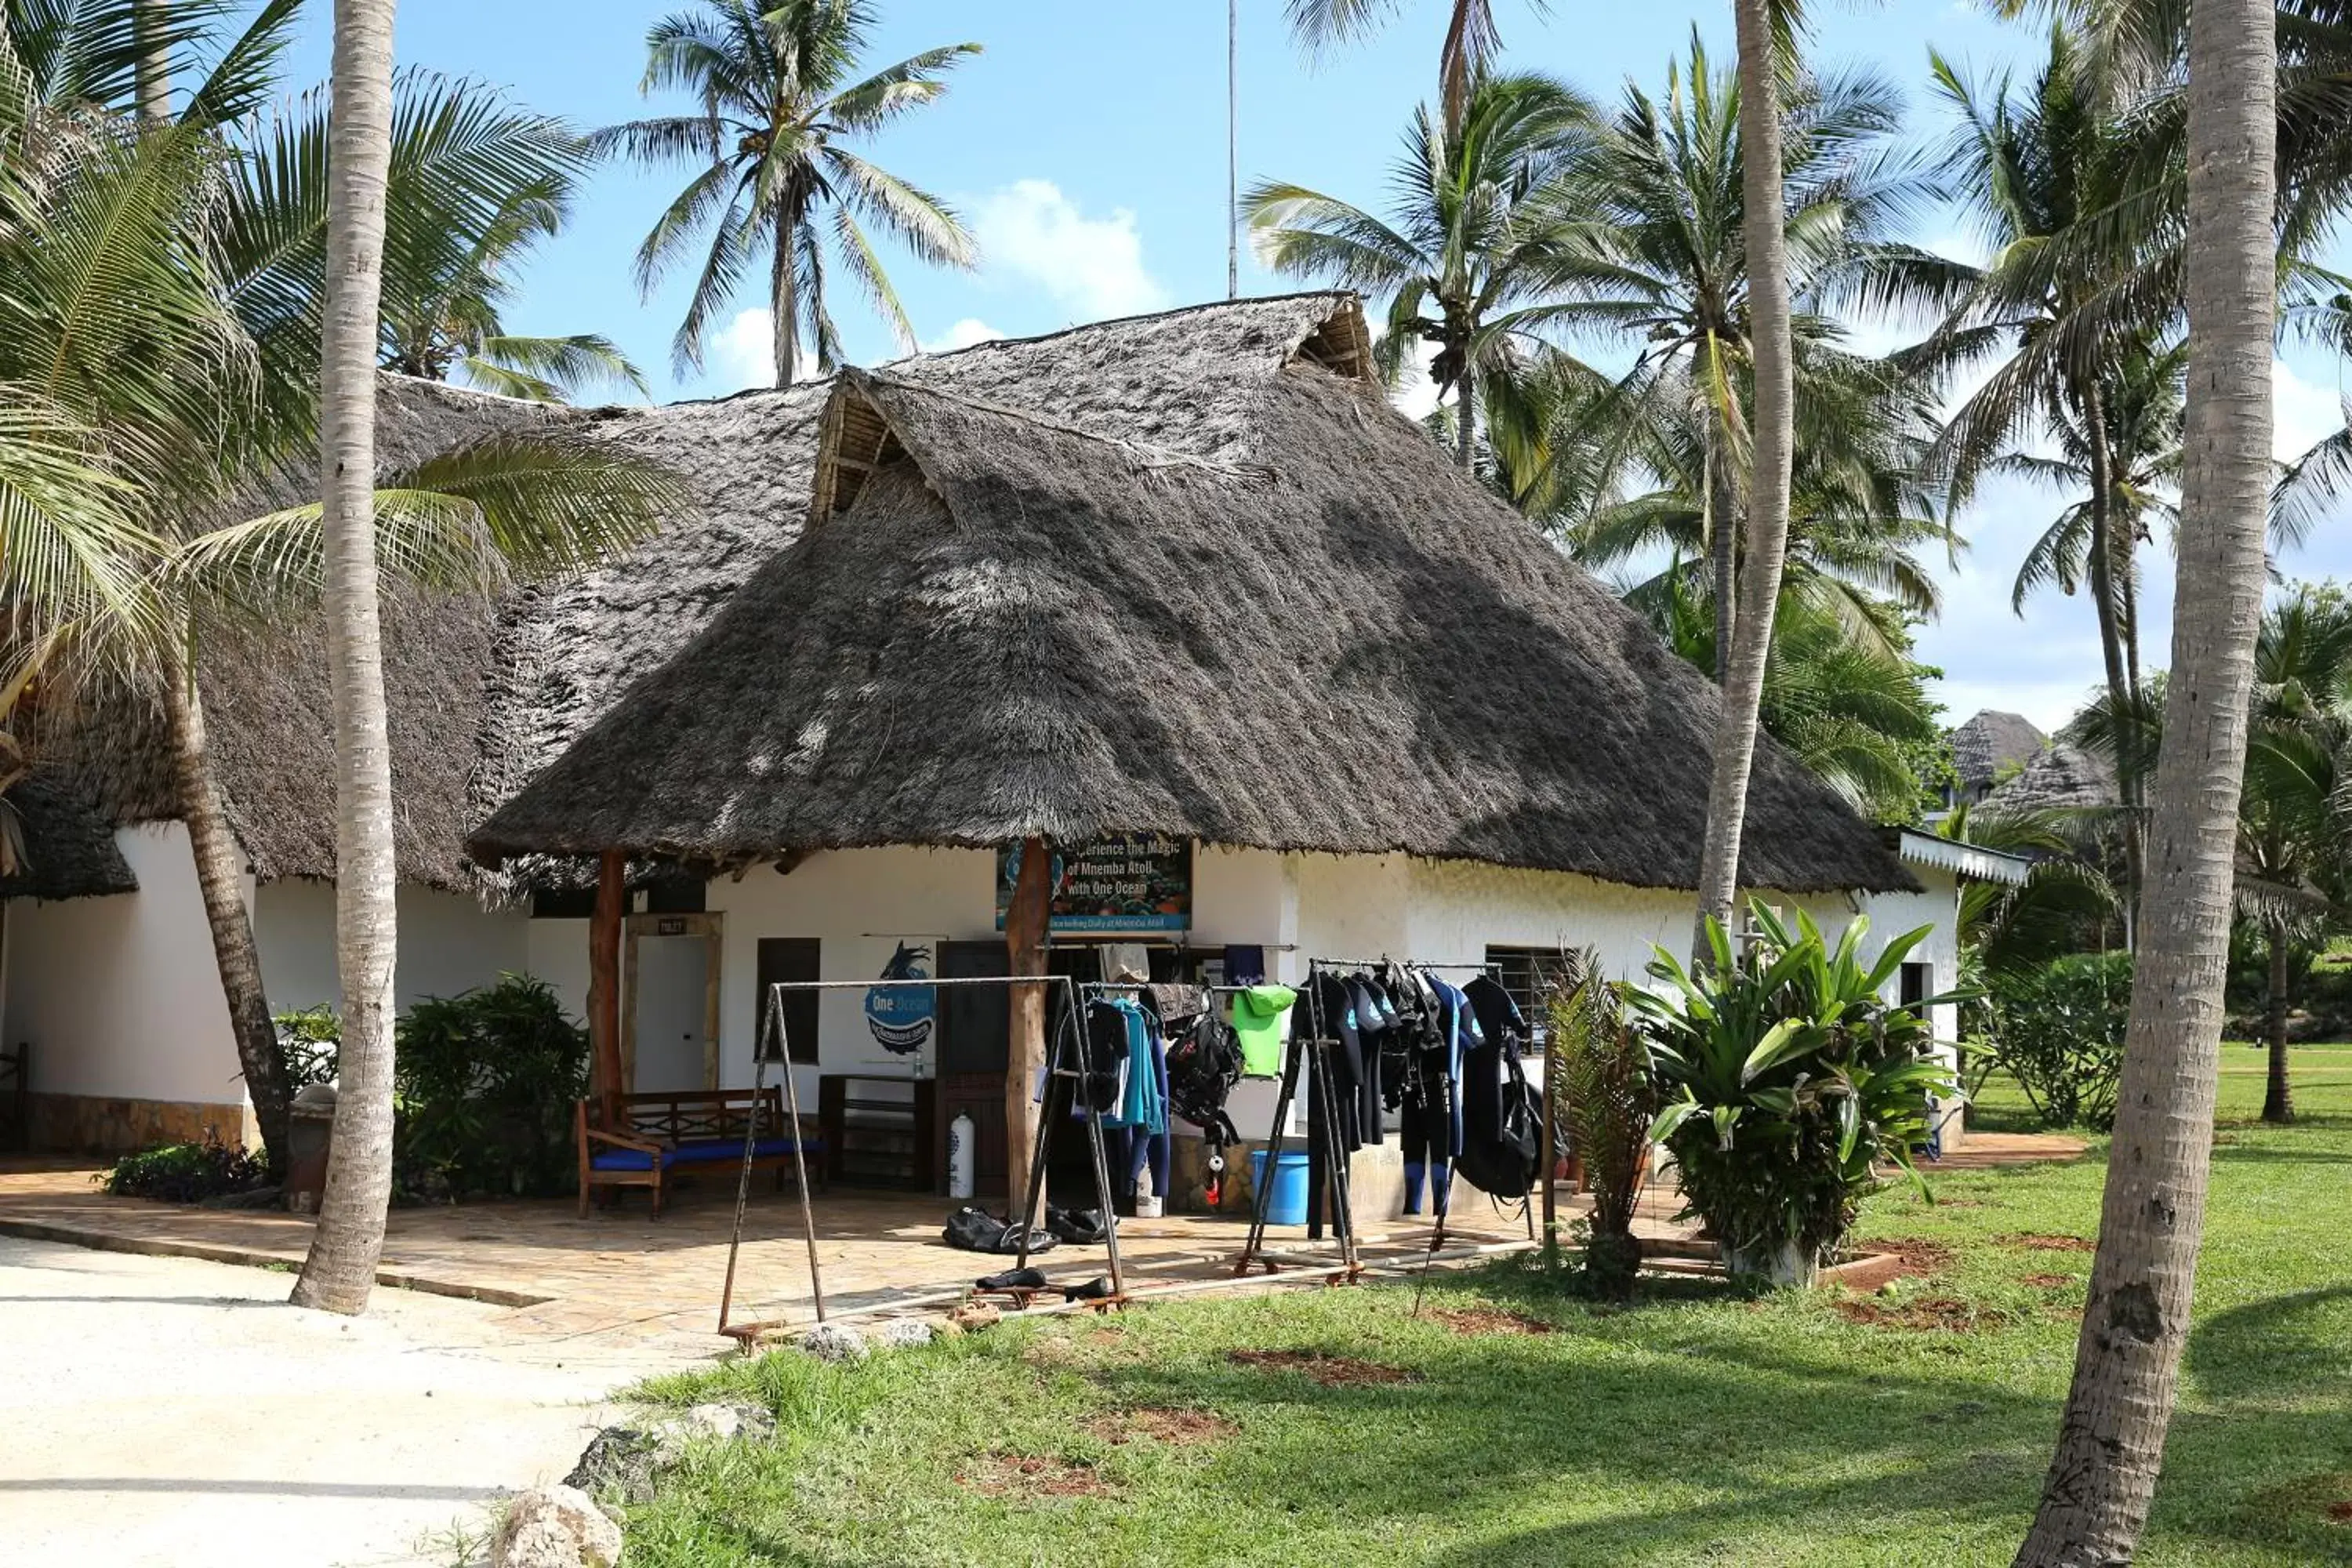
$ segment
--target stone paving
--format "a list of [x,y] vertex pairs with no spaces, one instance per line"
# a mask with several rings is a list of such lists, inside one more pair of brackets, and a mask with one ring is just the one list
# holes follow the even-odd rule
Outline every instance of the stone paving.
[[[387,1284],[482,1300],[502,1309],[498,1321],[511,1334],[609,1349],[637,1345],[663,1359],[726,1349],[717,1329],[733,1210],[731,1184],[709,1180],[681,1188],[659,1221],[648,1219],[643,1195],[631,1194],[622,1208],[577,1217],[572,1201],[514,1201],[394,1210],[379,1277]],[[281,1269],[298,1267],[310,1240],[311,1220],[281,1212],[203,1209],[109,1197],[96,1189],[89,1160],[0,1159],[0,1235]],[[949,1199],[835,1191],[814,1197],[819,1258],[829,1309],[835,1313],[948,1304],[974,1277],[1011,1264],[947,1247],[940,1239]],[[748,1208],[730,1321],[806,1321],[811,1316],[807,1255],[797,1199],[760,1187]],[[1129,1289],[1192,1284],[1229,1278],[1246,1235],[1244,1221],[1223,1216],[1177,1215],[1119,1225]],[[1976,1134],[1942,1163],[1946,1170],[2078,1157],[2080,1141],[2043,1136]],[[1456,1244],[1498,1249],[1526,1239],[1526,1230],[1464,1188],[1457,1200]],[[1362,1226],[1366,1262],[1394,1268],[1418,1263],[1430,1237],[1425,1223],[1400,1220]],[[1643,1204],[1636,1228],[1664,1251],[1693,1256],[1707,1250],[1673,1220],[1675,1194],[1654,1191]],[[1055,1283],[1085,1283],[1106,1271],[1102,1248],[1061,1246],[1037,1261]],[[1302,1226],[1274,1226],[1269,1245],[1305,1257]],[[1581,1200],[1561,1195],[1561,1224],[1583,1212]]]

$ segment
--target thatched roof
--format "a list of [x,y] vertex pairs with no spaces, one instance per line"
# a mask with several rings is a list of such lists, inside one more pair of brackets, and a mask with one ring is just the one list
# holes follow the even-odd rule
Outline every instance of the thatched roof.
[[[656,407],[560,410],[389,374],[380,379],[378,459],[388,471],[487,436],[540,425],[622,444],[673,466],[691,490],[696,508],[611,567],[564,584],[516,591],[497,606],[388,595],[385,635],[401,876],[447,889],[486,886],[462,848],[462,836],[611,707],[629,683],[656,667],[705,627],[739,588],[794,541],[805,516],[826,383]],[[1206,455],[1247,438],[1244,408],[1233,394],[1296,357],[1362,372],[1370,342],[1348,295],[1312,293],[1169,311],[904,362],[893,374],[920,383],[1047,405],[1094,427]],[[269,643],[229,633],[205,638],[199,660],[217,783],[230,820],[261,879],[333,876],[331,746],[323,637],[315,622]],[[114,709],[60,739],[48,759],[79,776],[112,822],[175,817],[169,751],[154,714]],[[315,487],[291,478],[248,500],[240,515],[305,498]]]
[[2040,752],[2014,777],[1996,788],[1987,801],[1989,805],[2017,810],[2096,810],[2116,807],[2122,800],[2111,761],[2064,741],[2055,741]]
[[[470,838],[477,855],[627,853],[716,866],[818,848],[901,843],[987,847],[1036,833],[1071,840],[1135,830],[1276,850],[1408,853],[1587,873],[1622,884],[1695,884],[1717,710],[1714,688],[1503,505],[1466,481],[1370,386],[1303,361],[1223,391],[1214,421],[1112,420],[1060,403],[1052,384],[975,391],[917,374],[846,374],[831,395],[811,531]],[[1743,880],[1788,891],[1916,886],[1868,826],[1791,756],[1767,743],[1752,785]],[[1152,364],[1171,414],[1213,402]]]
[[2021,714],[1989,710],[1979,711],[1950,733],[1956,772],[1962,786],[1979,795],[1997,783],[2006,770],[2025,765],[2042,752],[2049,739]]
[[38,771],[10,788],[5,800],[16,815],[26,853],[14,875],[0,876],[0,900],[25,897],[52,900],[136,891],[139,884],[116,843],[112,827],[70,779]]

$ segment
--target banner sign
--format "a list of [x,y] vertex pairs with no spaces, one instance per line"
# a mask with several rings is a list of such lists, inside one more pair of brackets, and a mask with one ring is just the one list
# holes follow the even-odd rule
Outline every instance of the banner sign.
[[[930,1040],[936,1022],[936,989],[927,986],[892,985],[868,989],[864,995],[863,1015],[873,1038],[887,1054],[902,1057],[917,1054]],[[899,941],[877,978],[886,981],[927,980],[932,978],[932,948]]]
[[[1157,835],[1119,835],[1055,850],[1053,860],[1050,931],[1064,932],[1128,932],[1181,931],[1190,928],[1192,879],[1191,842]],[[1008,908],[1018,879],[1020,848],[1014,846],[999,851],[995,926],[1004,930]]]

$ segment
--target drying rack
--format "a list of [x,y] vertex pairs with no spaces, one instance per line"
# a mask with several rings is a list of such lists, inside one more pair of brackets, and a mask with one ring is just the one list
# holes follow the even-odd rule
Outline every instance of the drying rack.
[[[1308,1009],[1308,1031],[1302,1037],[1296,1028],[1286,1058],[1267,1142],[1264,1179],[1255,1184],[1251,1229],[1233,1273],[1245,1276],[1254,1266],[1274,1273],[1288,1259],[1278,1259],[1265,1247],[1272,1190],[1286,1142],[1286,1130],[1297,1089],[1297,1075],[1304,1066],[1327,1141],[1325,1155],[1331,1192],[1331,1222],[1340,1260],[1333,1279],[1353,1281],[1364,1274],[1352,1202],[1349,1153],[1336,1146],[1337,1102],[1328,1068],[1329,1053],[1340,1045],[1322,1015],[1318,972],[1376,973],[1390,966],[1425,973],[1473,972],[1494,974],[1497,966],[1484,963],[1423,963],[1415,960],[1311,957],[1302,1000]],[[1433,1258],[1445,1239],[1448,1213],[1435,1211],[1428,1253]],[[1449,1126],[1452,1122],[1455,1088],[1449,1078],[1442,1110]],[[1433,1208],[1449,1200],[1432,1193]],[[1310,1153],[1315,1134],[1309,1127]]]
[[[759,1047],[755,1047],[754,1107],[763,1088],[770,1060],[784,1061],[783,1080],[814,1314],[820,1323],[827,1319],[795,1079],[791,1069],[783,1000],[786,992],[1029,984],[1052,987],[1063,999],[1066,1028],[1048,1028],[1047,1081],[1063,1077],[1082,1081],[1092,1070],[1085,1022],[1077,1005],[1077,982],[1066,975],[1004,975],[887,980],[785,981],[771,982]],[[748,1123],[717,1331],[750,1343],[774,1322],[731,1322],[731,1304],[757,1141],[761,1132],[756,1108]],[[1086,1105],[1088,1136],[1114,1300],[1124,1299],[1125,1288],[1099,1113],[1083,1092],[1076,1098]],[[1027,1206],[1019,1212],[1022,1243],[1016,1267],[1027,1267],[1032,1218],[1039,1212],[1052,1121],[1050,1103],[1041,1105],[1032,1159]],[[1076,1065],[1065,1066],[1064,1052],[1075,1049]]]

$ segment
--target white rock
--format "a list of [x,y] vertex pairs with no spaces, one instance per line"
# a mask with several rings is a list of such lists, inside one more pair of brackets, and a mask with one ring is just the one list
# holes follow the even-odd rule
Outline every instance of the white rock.
[[882,1326],[877,1336],[880,1345],[895,1349],[918,1347],[930,1343],[937,1335],[932,1323],[918,1319],[891,1320]]
[[513,1500],[491,1541],[489,1568],[616,1568],[623,1554],[623,1531],[583,1492],[562,1485],[524,1491]]
[[774,1435],[775,1418],[766,1408],[756,1405],[711,1402],[695,1405],[664,1424],[686,1436],[727,1440],[738,1438],[762,1439]]
[[866,1342],[858,1331],[848,1325],[820,1323],[809,1328],[801,1340],[801,1350],[819,1359],[837,1363],[845,1363],[863,1360],[868,1352]]

